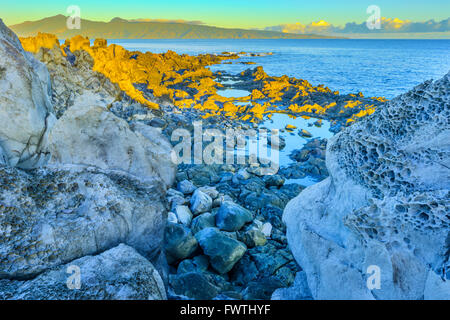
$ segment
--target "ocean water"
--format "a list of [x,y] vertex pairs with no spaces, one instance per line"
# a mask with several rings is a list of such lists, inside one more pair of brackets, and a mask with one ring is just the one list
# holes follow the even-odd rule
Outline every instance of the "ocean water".
[[[325,39],[285,40],[255,40],[109,40],[109,43],[115,43],[121,45],[129,50],[147,51],[159,53],[171,50],[181,54],[220,53],[225,51],[232,52],[266,53],[271,51],[273,55],[258,57],[245,57],[235,61],[230,65],[222,64],[209,67],[214,71],[223,70],[232,73],[237,73],[249,68],[262,66],[269,75],[287,75],[307,80],[314,85],[323,84],[334,90],[338,90],[342,93],[354,93],[361,92],[366,96],[383,96],[387,98],[392,98],[429,79],[438,79],[450,71],[450,40],[365,40]],[[251,61],[257,65],[243,65],[238,62]]]

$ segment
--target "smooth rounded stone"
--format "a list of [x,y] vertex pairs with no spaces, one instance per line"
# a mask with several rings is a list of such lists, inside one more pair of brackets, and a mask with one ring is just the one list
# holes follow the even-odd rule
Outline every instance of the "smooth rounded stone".
[[206,187],[201,187],[198,189],[208,195],[214,200],[219,197],[219,193],[215,187],[214,187],[204,186]]
[[93,166],[106,170],[115,170],[127,173],[145,182],[158,178],[162,180],[166,186],[171,186],[175,178],[176,168],[170,157],[171,145],[164,136],[153,128],[148,126],[137,124],[133,127],[137,131],[133,132],[126,121],[117,117],[103,106],[91,106],[82,101],[69,108],[57,122],[50,133],[48,141],[48,149],[52,156],[52,163],[57,164],[71,164]]
[[297,270],[297,268],[290,268],[288,264],[287,266],[282,267],[275,272],[275,276],[282,282],[285,287],[291,286],[293,284]]
[[220,274],[225,274],[231,270],[237,261],[239,261],[247,250],[246,246],[242,243],[236,240],[230,238],[223,234],[217,228],[205,228],[196,234],[195,236],[203,250],[203,251],[210,259],[211,266]]
[[150,120],[150,126],[158,128],[163,128],[166,124],[166,123],[163,119],[159,118],[152,118],[154,119]]
[[216,225],[221,229],[227,231],[237,231],[241,229],[245,224],[250,222],[254,219],[252,213],[248,210],[237,204],[233,202],[223,202],[216,216]]
[[[0,299],[19,300],[163,300],[167,299],[164,284],[159,274],[152,264],[131,247],[121,244],[96,256],[86,256],[42,273],[32,280],[24,281],[0,280]],[[79,289],[76,288],[77,284],[74,277],[77,271],[80,271],[81,280]]]
[[270,277],[266,278],[262,278],[257,281],[253,281],[249,283],[247,287],[243,292],[243,300],[270,300],[272,295],[274,291],[284,286],[282,282],[278,279],[274,277]]
[[188,180],[188,176],[186,172],[184,171],[179,172],[181,171],[177,172],[176,177],[176,181],[179,182],[186,180]]
[[0,146],[3,150],[6,161],[8,165],[27,169],[39,167],[46,163],[48,159],[45,148],[48,133],[56,119],[53,113],[53,108],[50,100],[51,96],[51,82],[47,68],[30,54],[24,51],[20,42],[16,35],[0,21],[0,142]]
[[233,283],[238,286],[244,286],[254,280],[258,279],[259,275],[259,272],[257,268],[255,263],[247,253],[237,262],[233,268],[230,273],[230,278]]
[[219,294],[218,288],[212,284],[204,274],[200,272],[189,272],[169,276],[170,285],[175,293],[179,295],[185,296],[192,299],[199,300],[211,300]]
[[175,213],[171,212],[169,212],[168,215],[167,221],[171,223],[178,223],[178,219]]
[[144,183],[123,173],[105,171],[95,168],[61,166],[56,168],[35,169],[27,172],[12,167],[0,168],[0,180],[2,184],[0,191],[0,229],[8,232],[0,237],[0,278],[20,279],[32,277],[48,269],[85,256],[95,254],[112,248],[120,243],[124,243],[134,248],[145,257],[152,260],[159,256],[164,236],[164,230],[167,220],[164,185],[160,179],[156,179],[151,183]]
[[188,206],[177,206],[175,209],[175,213],[177,217],[179,223],[180,223],[188,227],[190,227],[192,221],[193,215]]
[[241,241],[243,242],[248,246],[246,247],[252,248],[258,246],[262,246],[266,244],[267,240],[265,236],[261,231],[257,230],[250,230],[240,234],[241,235],[237,238]]
[[209,212],[200,215],[194,218],[192,222],[191,227],[192,232],[194,235],[198,232],[206,228],[211,227],[215,227],[215,215]]
[[188,174],[189,180],[195,184],[197,186],[205,186],[211,184],[215,184],[219,182],[220,178],[217,174],[214,168],[210,166],[195,166],[193,167],[188,169]]
[[285,182],[285,179],[279,175],[272,175],[268,176],[265,176],[263,179],[265,183],[266,187],[273,187],[271,186],[279,187],[283,186]]
[[228,195],[224,195],[220,194],[216,199],[214,199],[213,203],[213,207],[220,207],[224,202],[228,201],[233,202],[233,199]]
[[196,215],[206,212],[210,211],[212,207],[212,199],[210,196],[203,192],[197,189],[192,196],[192,197],[190,201],[191,207],[191,211]]
[[177,273],[200,272],[204,272],[208,269],[209,265],[209,261],[208,257],[204,255],[199,255],[201,256],[197,256],[192,259],[187,259],[180,262],[177,269]]
[[165,230],[165,241],[164,246],[166,253],[167,258],[169,265],[177,261],[185,259],[189,257],[196,251],[198,247],[198,243],[196,239],[192,234],[189,228],[180,224],[168,223],[168,224]]
[[272,224],[267,222],[266,224],[265,222],[261,229],[261,231],[268,239],[271,236],[273,227],[272,228]]
[[236,177],[241,180],[246,180],[250,178],[251,176],[249,172],[248,172],[246,168],[242,168],[244,169],[241,169],[237,172]]
[[296,274],[295,278],[294,283],[292,287],[286,288],[280,288],[274,291],[272,295],[271,300],[313,300],[312,295],[307,283],[306,273],[303,271],[301,271]]
[[180,181],[177,185],[177,190],[186,195],[191,194],[198,188],[190,181],[188,180],[182,180],[184,181]]
[[299,130],[298,135],[299,135],[304,138],[312,138],[313,136],[310,132],[304,129],[300,129],[302,130]]

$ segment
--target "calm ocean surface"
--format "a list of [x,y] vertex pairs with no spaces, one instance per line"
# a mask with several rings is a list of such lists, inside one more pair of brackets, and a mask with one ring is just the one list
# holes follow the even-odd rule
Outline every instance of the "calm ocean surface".
[[338,90],[343,93],[353,93],[361,91],[365,96],[381,96],[392,98],[429,79],[438,79],[450,71],[450,40],[343,40],[321,39],[319,40],[109,40],[109,43],[119,44],[129,50],[147,51],[160,53],[172,50],[180,54],[219,53],[224,51],[237,52],[262,53],[273,52],[272,56],[242,58],[237,61],[253,61],[257,65],[248,65],[236,64],[211,66],[212,71],[223,70],[233,73],[237,73],[248,68],[253,68],[259,65],[264,67],[265,71],[270,75],[286,75],[304,79],[315,85],[324,84],[333,90]]

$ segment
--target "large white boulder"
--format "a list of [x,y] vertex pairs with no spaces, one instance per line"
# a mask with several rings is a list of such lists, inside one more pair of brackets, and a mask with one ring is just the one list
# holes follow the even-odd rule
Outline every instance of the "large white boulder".
[[16,35],[4,25],[0,18],[0,146],[3,150],[9,165],[28,169],[42,165],[46,160],[47,156],[43,153],[43,149],[48,131],[53,123],[55,118],[52,112],[52,107],[50,101],[50,79],[49,74],[45,66],[30,54],[24,51]]
[[119,118],[102,106],[93,106],[80,102],[67,110],[54,126],[49,136],[48,149],[52,156],[52,163],[72,164],[92,166],[102,169],[121,171],[143,181],[151,181],[157,176],[168,186],[172,185],[176,171],[176,166],[170,159],[171,146],[165,137],[161,134],[152,130],[138,127],[139,131],[133,132],[126,121]]
[[[450,243],[450,73],[436,82],[429,81],[394,99],[378,109],[372,116],[365,118],[331,139],[327,149],[327,167],[331,176],[320,183],[306,189],[285,208],[283,219],[287,226],[287,234],[289,245],[297,261],[305,271],[313,297],[319,299],[441,299],[450,297],[449,251]],[[376,278],[379,273],[381,285],[378,289]]]
[[28,281],[0,280],[0,299],[23,300],[142,300],[163,300],[167,298],[163,282],[159,274],[151,263],[132,248],[121,243],[116,247],[97,255],[84,257],[70,262],[57,268],[45,272],[33,279]]
[[98,169],[94,167],[60,165],[54,169],[39,169],[28,172],[8,167],[0,168],[0,244],[0,278],[15,279],[28,279],[50,268],[55,267],[81,257],[96,254],[114,247],[121,243],[127,244],[152,261],[156,261],[160,257],[167,217],[165,189],[161,181],[156,176],[152,181],[148,180],[144,183],[124,173]]

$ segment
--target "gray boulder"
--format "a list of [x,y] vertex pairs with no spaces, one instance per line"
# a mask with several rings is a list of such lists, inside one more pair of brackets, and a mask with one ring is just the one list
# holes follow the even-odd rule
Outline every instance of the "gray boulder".
[[10,165],[28,169],[38,167],[45,163],[48,158],[44,148],[48,133],[55,120],[50,99],[50,79],[49,74],[45,66],[23,50],[19,40],[15,34],[3,24],[0,18],[0,123],[0,146],[3,150],[4,154],[2,158]]
[[190,227],[192,220],[193,216],[192,213],[188,207],[180,205],[175,208],[175,212],[177,219],[178,222],[188,227]]
[[208,195],[200,190],[197,189],[192,196],[191,201],[190,199],[191,208],[192,212],[196,215],[206,212],[210,211],[212,207],[212,198]]
[[315,299],[441,299],[450,296],[450,281],[445,273],[449,267],[450,177],[450,73],[436,82],[428,81],[379,107],[374,114],[359,121],[332,138],[327,147],[326,164],[331,177],[306,189],[285,208],[283,219],[286,223],[289,245],[297,261],[306,273],[309,287]]
[[192,222],[191,227],[192,232],[194,235],[198,232],[206,228],[211,227],[215,227],[215,216],[211,213],[207,212],[200,215],[194,218]]
[[164,246],[167,258],[169,264],[173,263],[177,261],[185,259],[189,257],[195,252],[198,247],[198,243],[196,239],[192,234],[189,228],[180,224],[168,223],[168,224],[165,230],[165,239]]
[[102,106],[92,106],[82,101],[68,109],[56,123],[49,136],[48,149],[52,156],[52,163],[73,164],[97,167],[101,169],[115,170],[127,173],[144,182],[159,177],[168,187],[173,183],[176,171],[175,166],[170,157],[170,143],[152,127],[146,128],[138,125],[134,127],[140,129],[133,132],[126,121],[117,117]]
[[228,272],[232,269],[236,262],[240,260],[246,251],[246,246],[242,243],[225,235],[215,228],[205,228],[195,235],[203,251],[210,259],[211,266],[219,273],[223,274]]
[[271,300],[312,300],[312,295],[307,282],[306,274],[303,270],[297,273],[295,278],[294,283],[292,287],[286,288],[280,288],[274,291],[272,295]]
[[192,194],[197,188],[193,183],[188,180],[182,180],[184,181],[180,181],[177,185],[177,190],[185,195]]
[[200,300],[211,300],[218,295],[219,291],[217,287],[211,283],[204,273],[196,272],[188,272],[174,275],[170,275],[170,285],[175,293],[175,294],[187,297],[191,299]]
[[[159,274],[151,263],[132,248],[123,244],[95,256],[86,256],[42,273],[32,280],[26,281],[0,280],[0,299],[23,300],[163,300],[167,299],[163,282]],[[79,282],[77,277],[79,274]]]
[[154,259],[159,255],[167,217],[164,199],[164,188],[158,178],[145,184],[127,175],[90,168],[70,166],[66,168],[47,168],[26,172],[13,168],[0,168],[0,250],[0,278],[18,279],[29,278],[46,270],[84,256],[107,250],[123,243],[130,245],[147,258]]
[[233,202],[226,201],[222,204],[216,216],[216,225],[221,229],[227,231],[237,231],[241,229],[245,224],[250,222],[254,219],[252,213],[248,210]]

